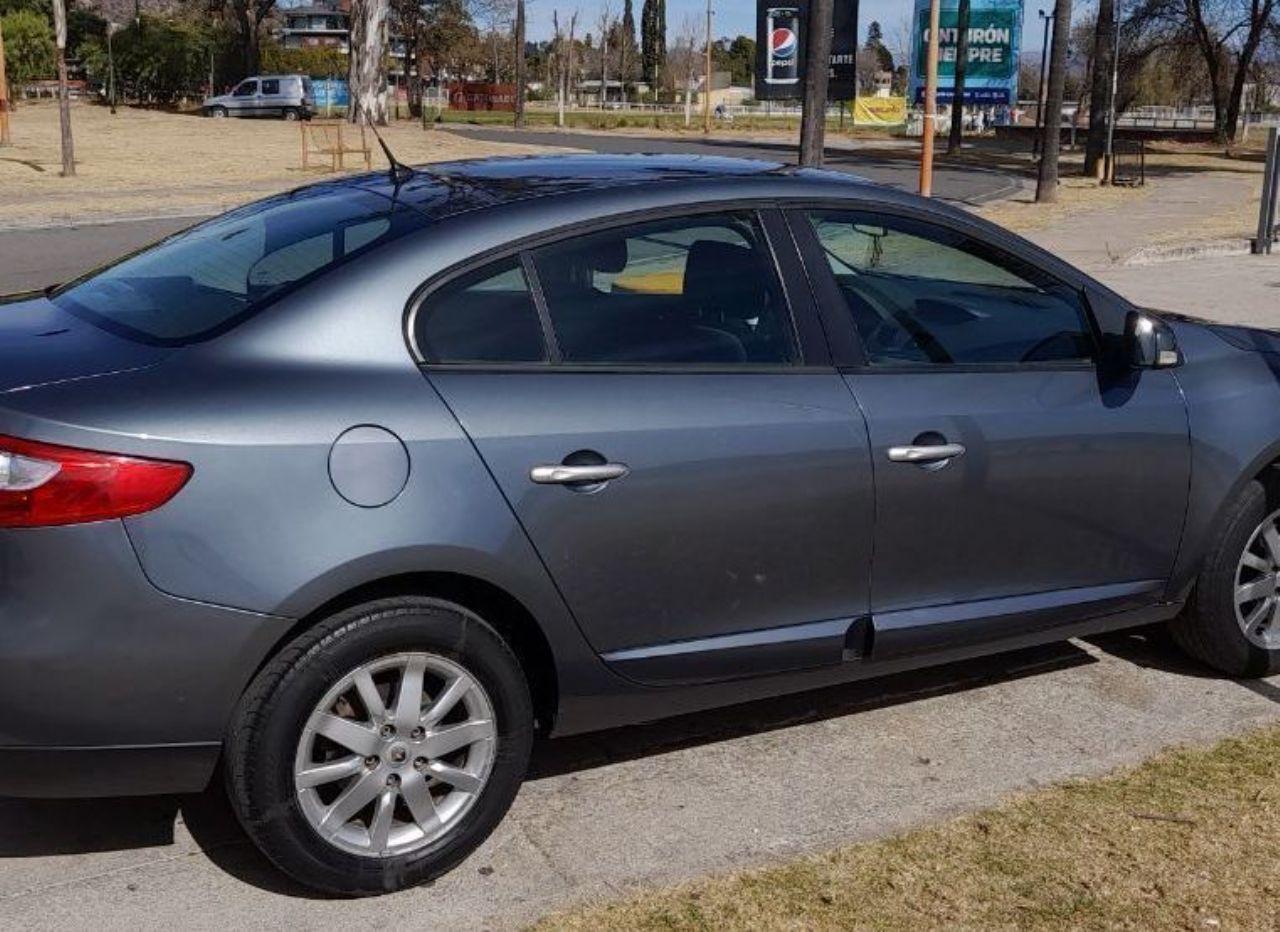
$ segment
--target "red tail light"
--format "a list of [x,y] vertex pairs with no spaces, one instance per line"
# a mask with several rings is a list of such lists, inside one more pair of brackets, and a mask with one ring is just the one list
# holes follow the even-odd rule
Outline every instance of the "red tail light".
[[165,504],[182,488],[192,474],[192,467],[186,463],[144,459],[45,444],[0,435],[0,528],[24,528],[82,523],[142,514]]

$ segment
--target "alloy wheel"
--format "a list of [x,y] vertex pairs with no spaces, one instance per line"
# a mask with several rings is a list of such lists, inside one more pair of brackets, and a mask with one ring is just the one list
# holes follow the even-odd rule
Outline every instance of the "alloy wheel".
[[412,853],[444,837],[461,822],[483,791],[494,764],[497,734],[492,703],[479,681],[458,663],[432,653],[400,653],[361,665],[341,678],[320,700],[306,722],[295,754],[294,783],[301,810],[313,829],[330,844],[346,852],[366,857],[388,857]]
[[1234,582],[1234,606],[1237,623],[1250,643],[1267,650],[1280,649],[1280,510],[1267,516],[1252,534],[1239,561]]

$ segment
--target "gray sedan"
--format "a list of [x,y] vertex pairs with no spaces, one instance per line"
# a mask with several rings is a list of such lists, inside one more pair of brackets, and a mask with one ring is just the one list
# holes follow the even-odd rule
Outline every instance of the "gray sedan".
[[0,793],[33,797],[196,792],[220,769],[246,831],[284,871],[320,890],[359,896],[421,883],[459,864],[501,821],[523,778],[533,738],[605,728],[1117,628],[1167,621],[1186,651],[1232,677],[1280,671],[1280,334],[1145,312],[1038,248],[963,212],[835,174],[708,158],[571,156],[401,168],[303,188],[233,211],[60,288],[8,300],[0,320]]

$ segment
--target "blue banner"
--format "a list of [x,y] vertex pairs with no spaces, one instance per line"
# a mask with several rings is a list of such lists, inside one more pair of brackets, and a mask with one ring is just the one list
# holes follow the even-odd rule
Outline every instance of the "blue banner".
[[[1013,106],[1017,101],[1019,60],[1024,10],[1023,0],[971,0],[964,100],[965,105],[989,106],[996,105]],[[937,102],[950,104],[954,97],[954,76],[959,40],[958,17],[959,0],[940,0],[939,60]],[[929,0],[915,0],[913,58],[910,74],[909,99],[916,105],[923,104],[929,24]]]

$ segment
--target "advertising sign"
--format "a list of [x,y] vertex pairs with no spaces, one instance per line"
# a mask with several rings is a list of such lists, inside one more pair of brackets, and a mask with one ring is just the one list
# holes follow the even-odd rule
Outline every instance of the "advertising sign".
[[[761,100],[797,100],[803,97],[803,79],[806,57],[805,39],[808,19],[809,0],[757,0],[757,36],[756,99]],[[856,93],[856,76],[858,0],[834,0],[833,39],[828,97],[832,100],[852,99]]]
[[889,127],[903,125],[907,120],[907,102],[905,97],[857,97],[852,108],[855,125]]
[[[964,103],[968,105],[1013,105],[1017,98],[1018,63],[1023,15],[1023,0],[971,0],[969,43],[965,76]],[[941,0],[941,21],[939,35],[939,77],[937,98],[939,103],[948,104],[954,99],[955,67],[959,37],[958,20],[958,0]],[[915,0],[913,55],[908,99],[918,106],[923,100],[928,43],[929,0]]]

